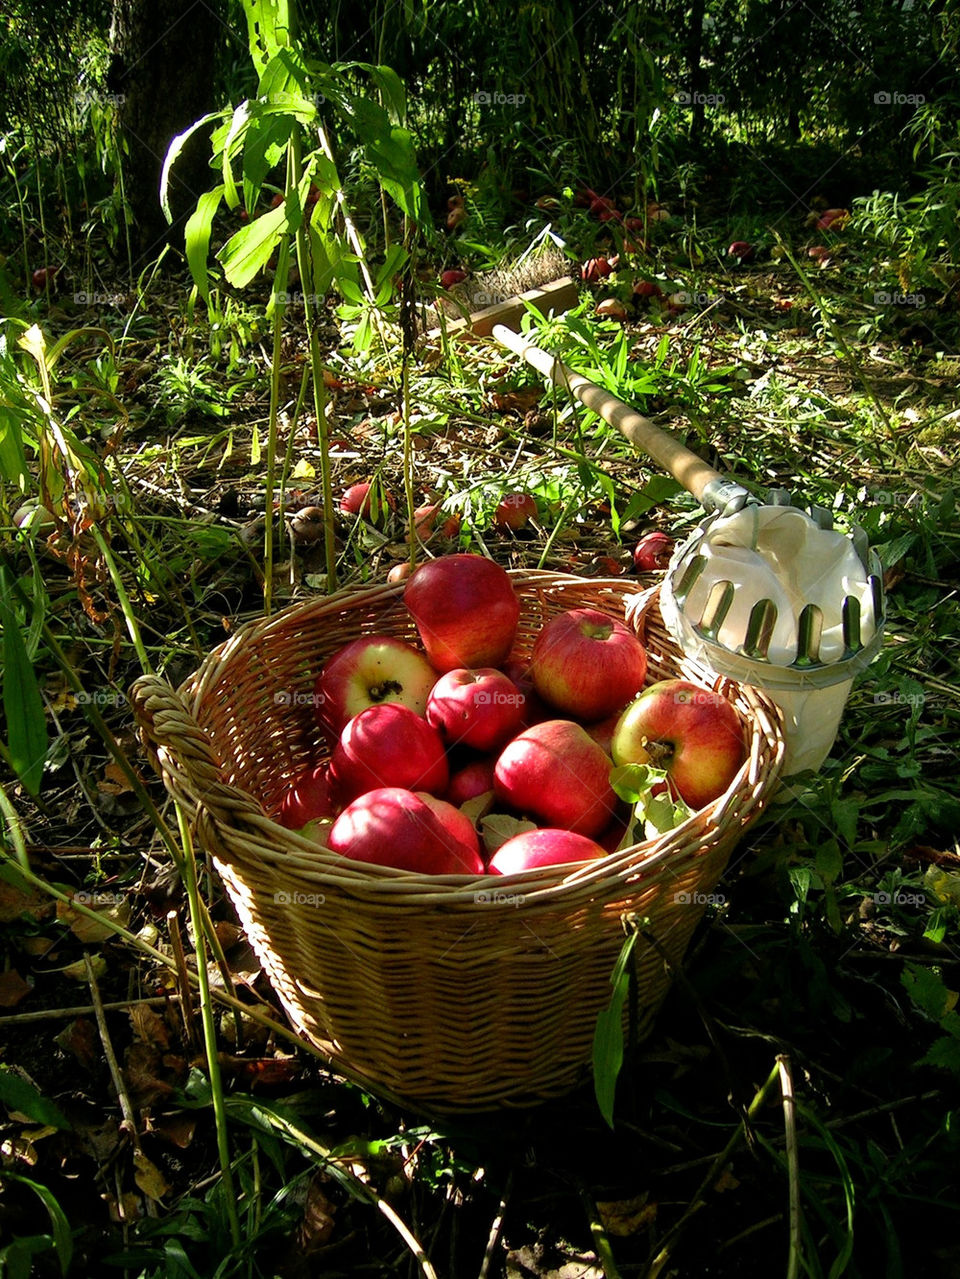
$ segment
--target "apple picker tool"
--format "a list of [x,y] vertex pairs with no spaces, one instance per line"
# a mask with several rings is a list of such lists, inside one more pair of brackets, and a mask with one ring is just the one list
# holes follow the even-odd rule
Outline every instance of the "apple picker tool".
[[832,747],[854,677],[872,661],[881,647],[885,613],[881,567],[859,526],[847,535],[833,528],[829,510],[794,505],[787,490],[772,490],[763,501],[713,468],[634,409],[507,326],[497,324],[492,336],[561,388],[569,392],[670,473],[704,508],[708,517],[670,559],[659,602],[665,625],[682,651],[715,673],[761,689],[782,709],[786,742],[785,777],[819,768]]

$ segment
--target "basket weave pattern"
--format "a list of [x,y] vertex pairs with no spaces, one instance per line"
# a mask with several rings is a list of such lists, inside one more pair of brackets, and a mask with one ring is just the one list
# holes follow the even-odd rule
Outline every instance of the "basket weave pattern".
[[661,626],[655,590],[641,594],[621,579],[585,579],[550,572],[522,571],[511,574],[522,605],[514,657],[526,658],[543,623],[570,607],[599,607],[632,623],[648,647],[648,681],[680,675],[710,683],[733,700],[746,722],[749,756],[730,791],[675,830],[558,877],[550,868],[507,877],[425,876],[350,862],[271,821],[293,776],[323,758],[310,697],[316,673],[334,650],[363,633],[389,634],[417,643],[416,630],[402,602],[403,585],[348,591],[293,606],[272,618],[248,624],[212,653],[178,692],[155,676],[139,679],[131,691],[141,737],[169,792],[182,803],[195,824],[197,841],[211,856],[247,934],[293,1024],[351,1078],[443,1113],[470,1112],[506,1105],[530,1105],[571,1090],[588,1071],[596,1016],[609,1000],[611,973],[624,938],[624,914],[646,917],[645,931],[659,946],[640,939],[635,948],[637,1037],[647,1033],[669,984],[664,958],[678,964],[737,840],[766,804],[778,780],[784,745],[775,706],[758,691],[710,679],[680,654]]

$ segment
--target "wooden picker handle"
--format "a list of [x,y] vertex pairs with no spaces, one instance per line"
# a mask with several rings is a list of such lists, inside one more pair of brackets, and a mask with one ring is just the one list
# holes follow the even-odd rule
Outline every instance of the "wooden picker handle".
[[659,464],[699,501],[708,485],[723,481],[721,474],[694,453],[611,393],[574,371],[556,357],[529,342],[526,338],[504,325],[495,325],[492,333],[496,340],[523,358],[526,362],[559,387],[572,393],[589,409],[617,428],[632,445]]

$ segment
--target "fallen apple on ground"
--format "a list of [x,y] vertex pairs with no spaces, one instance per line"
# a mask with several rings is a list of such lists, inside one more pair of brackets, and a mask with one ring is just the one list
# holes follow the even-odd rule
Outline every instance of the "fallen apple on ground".
[[331,850],[357,861],[427,874],[457,874],[480,875],[484,873],[484,863],[479,853],[475,832],[470,843],[458,837],[455,830],[467,835],[464,826],[456,818],[466,819],[451,806],[430,796],[397,787],[384,787],[367,792],[356,799],[340,814],[329,833],[327,844]]
[[595,608],[566,610],[546,623],[535,641],[531,657],[531,673],[536,691],[547,703],[584,721],[599,721],[625,705],[643,685],[647,664],[645,650],[633,632],[616,619]]
[[508,574],[500,565],[479,555],[456,554],[438,558],[420,566],[409,578],[404,593],[404,601],[415,623],[429,661],[437,672],[442,673],[461,667],[472,668],[498,666],[507,656],[513,644],[521,606]]
[[400,639],[388,636],[367,635],[350,642],[331,655],[315,681],[313,693],[316,718],[323,731],[333,740],[337,739],[348,721],[370,706],[397,703],[424,717],[428,696],[438,677],[424,655]]
[[396,504],[392,495],[375,482],[360,482],[349,487],[342,496],[340,502],[340,509],[343,514],[358,516],[374,524],[381,524],[385,522],[389,510],[394,511]]
[[535,499],[528,493],[509,493],[499,502],[494,515],[494,523],[498,528],[516,531],[526,526],[531,519],[536,520],[538,513]]
[[372,706],[348,721],[333,752],[330,763],[331,777],[338,799],[345,804],[365,792],[384,787],[400,787],[437,793],[444,792],[449,778],[449,770],[443,744],[437,732],[424,719],[405,706],[391,703]]
[[649,686],[624,711],[613,735],[613,758],[616,765],[645,764],[664,770],[680,796],[691,809],[697,810],[724,794],[737,774],[745,758],[744,730],[738,713],[726,698],[687,680],[664,680]]
[[487,667],[474,669],[457,668],[442,675],[434,685],[427,702],[426,721],[437,729],[447,746],[464,746],[481,751],[491,751],[501,746],[520,731],[525,699],[507,675],[494,668]]
[[592,839],[565,829],[547,827],[521,833],[506,841],[491,858],[488,870],[493,875],[510,875],[533,869],[596,860],[607,855],[604,849]]
[[658,571],[666,568],[674,549],[674,540],[661,531],[653,531],[641,538],[634,549],[633,556],[634,565],[637,571]]
[[494,771],[494,788],[497,798],[519,812],[554,826],[592,837],[603,831],[612,818],[617,798],[610,784],[611,759],[580,725],[568,720],[548,720],[526,729],[506,745],[497,760]]

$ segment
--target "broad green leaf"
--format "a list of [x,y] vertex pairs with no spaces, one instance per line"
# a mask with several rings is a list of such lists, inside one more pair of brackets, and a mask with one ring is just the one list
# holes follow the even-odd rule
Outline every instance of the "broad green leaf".
[[842,872],[843,856],[837,841],[829,838],[817,850],[815,858],[815,865],[817,872],[825,884],[831,884],[835,882]]
[[208,261],[212,222],[225,191],[224,186],[218,186],[211,191],[205,192],[199,197],[196,208],[187,221],[185,227],[185,248],[190,271],[200,293],[209,302],[209,280]]
[[221,165],[223,180],[223,192],[228,209],[237,208],[238,197],[232,169],[232,158],[236,145],[247,132],[252,120],[252,111],[250,101],[244,101],[234,111],[223,146]]
[[2,629],[3,674],[3,703],[7,726],[9,755],[14,768],[30,794],[36,796],[39,792],[48,745],[48,737],[45,710],[36,675],[17,618],[7,603],[9,588],[5,569],[0,571],[0,625]]
[[0,1066],[0,1101],[9,1108],[25,1115],[33,1122],[66,1130],[71,1127],[70,1123],[56,1105],[42,1095],[36,1086],[6,1066]]
[[242,164],[244,199],[245,208],[252,211],[260,194],[264,180],[281,160],[295,125],[294,121],[284,116],[274,115],[260,120],[257,127],[248,131],[245,141]]
[[598,1015],[593,1042],[593,1062],[595,1095],[604,1120],[612,1129],[616,1086],[623,1060],[623,1007],[629,988],[629,972],[627,966],[637,939],[637,932],[631,932],[625,940],[611,978],[613,990],[608,1007]]
[[287,208],[285,204],[266,212],[236,232],[222,247],[217,255],[222,263],[227,280],[236,287],[243,288],[265,267],[282,236],[289,229]]
[[292,22],[287,0],[270,0],[269,4],[261,0],[242,0],[248,26],[248,48],[254,64],[259,68],[266,68],[281,48],[289,47],[292,41]]
[[72,1231],[68,1220],[57,1199],[49,1188],[16,1173],[6,1172],[5,1176],[30,1188],[42,1201],[50,1218],[53,1234],[53,1239],[62,1275],[66,1275],[70,1267],[73,1256],[73,1242]]
[[633,495],[621,515],[621,520],[625,522],[639,517],[654,507],[662,504],[683,490],[681,485],[671,477],[652,476],[638,493]]
[[192,124],[183,132],[175,137],[170,144],[162,168],[159,192],[161,207],[168,222],[172,224],[173,218],[169,205],[169,176],[172,167],[190,136],[205,125],[215,120],[222,120],[224,114],[220,111],[208,113]]
[[0,476],[21,492],[25,491],[28,474],[22,431],[23,417],[10,406],[0,403]]
[[284,47],[278,49],[262,73],[258,85],[258,94],[260,98],[274,99],[278,95],[286,95],[304,100],[305,105],[315,110],[307,99],[311,89],[311,75],[298,50],[291,47]]

